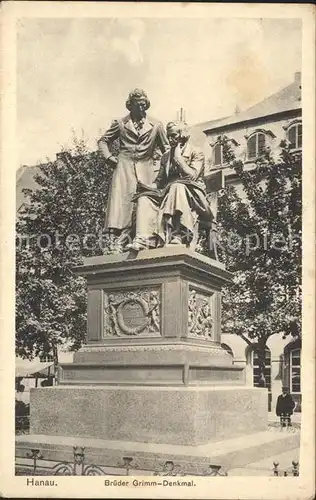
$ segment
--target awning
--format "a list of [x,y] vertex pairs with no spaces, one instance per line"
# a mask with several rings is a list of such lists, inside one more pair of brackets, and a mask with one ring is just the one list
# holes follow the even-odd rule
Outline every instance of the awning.
[[48,377],[48,375],[54,375],[54,364],[51,362],[42,362],[34,360],[35,361],[24,360],[17,358],[15,366],[15,377],[33,377],[37,376],[42,377]]

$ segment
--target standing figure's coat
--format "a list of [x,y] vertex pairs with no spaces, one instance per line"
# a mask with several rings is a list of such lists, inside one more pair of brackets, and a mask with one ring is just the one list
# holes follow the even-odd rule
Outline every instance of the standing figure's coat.
[[[168,141],[162,124],[156,120],[146,116],[140,128],[136,129],[130,115],[120,119],[114,120],[109,130],[98,141],[99,147],[102,142],[104,151],[104,146],[119,138],[119,148],[118,163],[114,171],[106,212],[105,229],[123,230],[132,227],[132,219],[133,203],[132,199],[136,192],[138,182],[147,185],[151,185],[155,178],[154,165],[154,151],[158,148],[164,153],[168,147]],[[105,156],[106,160],[113,155],[109,152]]]

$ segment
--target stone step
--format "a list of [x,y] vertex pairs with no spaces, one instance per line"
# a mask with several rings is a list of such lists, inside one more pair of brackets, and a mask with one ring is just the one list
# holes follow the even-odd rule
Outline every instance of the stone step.
[[40,450],[43,460],[60,461],[66,461],[73,462],[73,446],[85,447],[85,463],[109,467],[122,463],[123,457],[133,457],[133,463],[138,471],[146,471],[162,470],[166,461],[172,461],[183,473],[178,475],[191,474],[203,474],[210,465],[219,466],[229,472],[230,469],[242,468],[249,464],[266,459],[285,452],[299,448],[300,442],[300,434],[291,432],[281,432],[275,429],[231,439],[224,440],[196,446],[175,445],[148,443],[113,441],[87,438],[37,435],[22,435],[16,437],[16,456],[21,459],[26,458],[31,449],[36,449]]
[[273,464],[276,463],[278,464],[278,472],[279,476],[284,476],[285,470],[289,476],[293,475],[293,461],[299,464],[300,460],[300,449],[296,448],[271,457],[265,458],[261,460],[247,464],[246,467],[230,469],[229,472],[229,476],[262,476],[273,475]]

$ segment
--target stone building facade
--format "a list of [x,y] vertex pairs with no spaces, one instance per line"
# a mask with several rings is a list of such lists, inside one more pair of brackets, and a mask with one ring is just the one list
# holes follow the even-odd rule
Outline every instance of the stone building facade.
[[[228,168],[223,159],[222,147],[219,142],[220,137],[225,135],[229,140],[237,158],[243,161],[246,169],[251,170],[254,166],[254,161],[263,148],[269,147],[274,158],[279,158],[281,140],[287,140],[293,152],[301,150],[302,146],[302,115],[301,92],[301,75],[298,71],[289,85],[248,109],[241,112],[237,110],[234,115],[220,119],[195,125],[192,129],[193,140],[203,147],[206,155],[210,157],[209,166],[213,172],[222,170],[225,178],[225,183],[234,185],[237,191],[241,196],[245,196],[234,171]],[[269,406],[271,411],[275,412],[276,400],[281,391],[283,385],[288,386],[297,403],[295,411],[301,412],[301,381],[300,372],[301,346],[299,342],[289,338],[284,339],[277,333],[268,339],[266,355],[266,376],[269,392]],[[249,384],[256,385],[258,381],[257,357],[245,341],[240,338],[225,331],[225,324],[221,342],[234,358],[235,363],[246,367],[247,380]]]

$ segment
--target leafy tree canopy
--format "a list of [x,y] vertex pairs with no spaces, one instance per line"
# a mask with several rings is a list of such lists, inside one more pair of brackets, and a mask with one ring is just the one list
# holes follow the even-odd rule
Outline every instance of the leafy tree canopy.
[[64,345],[71,349],[76,349],[81,345],[86,329],[86,289],[85,280],[73,274],[72,267],[81,264],[84,257],[102,254],[102,247],[106,246],[103,230],[106,203],[111,178],[111,174],[99,152],[89,152],[83,141],[74,140],[73,149],[57,154],[58,160],[41,165],[34,179],[39,187],[36,191],[25,190],[25,202],[19,213],[16,228],[17,237],[16,266],[16,351],[19,356],[29,358],[43,354],[56,354],[57,347]]
[[255,346],[261,360],[262,370],[264,369],[264,350],[268,339],[271,335],[278,334],[300,338],[301,334],[301,272],[302,202],[301,186],[302,180],[302,168],[301,155],[292,153],[285,143],[281,143],[281,156],[276,162],[268,149],[256,162],[256,168],[250,169],[235,157],[225,136],[222,140],[224,157],[228,165],[235,173],[245,196],[241,196],[232,183],[220,192],[218,201],[219,243],[220,258],[226,263],[227,269],[234,273],[234,283],[226,288],[223,295],[223,324],[226,331],[241,336],[247,343]]

